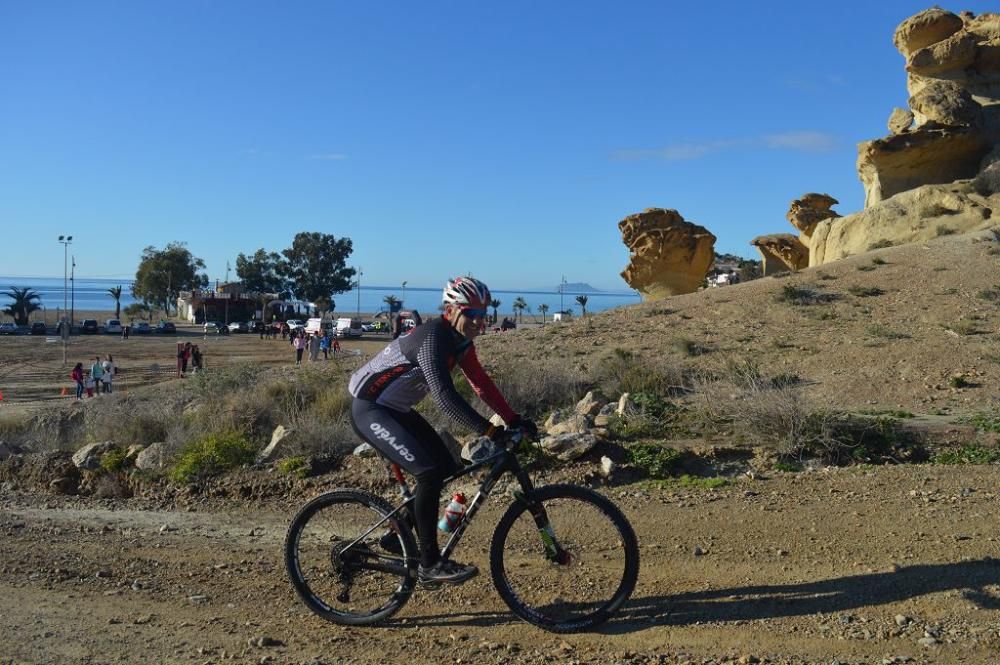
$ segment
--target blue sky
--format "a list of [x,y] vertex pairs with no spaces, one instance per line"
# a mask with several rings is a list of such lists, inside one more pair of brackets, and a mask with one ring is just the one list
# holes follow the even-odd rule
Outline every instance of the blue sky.
[[[793,231],[784,218],[790,200],[812,190],[833,194],[843,215],[861,208],[864,194],[855,172],[856,142],[885,135],[891,109],[906,104],[904,62],[890,40],[899,21],[931,5],[905,1],[824,3],[500,2],[50,2],[0,1],[0,224],[5,236],[0,275],[62,276],[62,250],[56,236],[72,233],[79,276],[131,277],[143,247],[181,240],[207,262],[210,278],[221,278],[238,253],[287,248],[296,231],[321,231],[354,240],[351,264],[362,266],[367,284],[435,286],[452,274],[471,272],[498,288],[554,287],[562,276],[611,290],[626,287],[619,275],[629,256],[616,226],[620,218],[648,207],[672,207],[717,235],[716,250],[757,257],[748,241],[759,234]],[[989,11],[988,3],[967,1],[948,10]]]

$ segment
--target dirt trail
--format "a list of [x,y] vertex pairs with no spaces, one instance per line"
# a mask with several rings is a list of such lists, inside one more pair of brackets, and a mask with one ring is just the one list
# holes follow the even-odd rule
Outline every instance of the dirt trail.
[[[347,629],[316,619],[298,602],[284,576],[280,549],[288,511],[252,511],[238,505],[211,512],[160,512],[134,509],[135,504],[72,500],[7,492],[0,494],[0,663],[392,663],[397,662],[764,663],[992,663],[1000,643],[1000,571],[996,490],[1000,467],[922,467],[837,470],[742,480],[718,490],[626,486],[605,491],[626,510],[640,537],[643,561],[638,589],[623,612],[598,633],[564,636],[547,634],[512,618],[485,575],[453,591],[418,592],[393,623],[381,628]],[[461,549],[465,558],[485,568],[487,539],[503,498],[478,517]]]

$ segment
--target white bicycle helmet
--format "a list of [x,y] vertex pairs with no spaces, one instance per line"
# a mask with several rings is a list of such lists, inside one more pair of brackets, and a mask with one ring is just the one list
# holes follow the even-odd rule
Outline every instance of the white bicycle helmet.
[[472,277],[458,277],[449,281],[444,288],[442,300],[445,305],[450,304],[461,307],[468,307],[485,310],[489,305],[491,297],[488,287],[481,281]]

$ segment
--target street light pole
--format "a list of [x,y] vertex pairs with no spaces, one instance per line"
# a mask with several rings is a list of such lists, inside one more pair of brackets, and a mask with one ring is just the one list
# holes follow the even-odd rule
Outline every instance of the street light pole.
[[405,288],[407,284],[407,281],[403,281],[401,287],[401,304],[400,302],[401,308],[405,303]]
[[[68,236],[60,235],[57,240],[64,245],[64,297],[63,318],[65,318],[65,314],[67,302],[67,266],[68,246],[72,241],[72,236]],[[69,328],[69,324],[65,321],[60,321],[59,326],[60,336],[62,337],[63,345],[63,365],[66,366],[67,356],[66,341],[68,336]]]
[[361,278],[363,274],[362,268],[359,266],[357,269],[357,297],[358,301],[357,308],[357,315],[359,319],[361,316],[360,308],[361,290]]
[[71,268],[70,279],[71,295],[70,306],[71,314],[70,318],[71,324],[75,316],[75,256],[71,256]]
[[566,283],[566,279],[564,274],[561,279],[560,288],[559,287],[560,295],[560,315],[565,311],[564,308],[563,298],[564,292],[564,287]]

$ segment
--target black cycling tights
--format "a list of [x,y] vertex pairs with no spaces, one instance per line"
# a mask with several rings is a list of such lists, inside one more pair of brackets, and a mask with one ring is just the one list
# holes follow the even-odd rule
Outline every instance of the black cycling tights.
[[428,567],[435,564],[439,558],[436,524],[444,479],[456,471],[457,466],[450,452],[433,427],[415,411],[401,412],[361,399],[355,399],[352,404],[351,417],[356,432],[391,461],[396,463],[416,479],[413,505],[414,523],[420,542],[421,565]]

